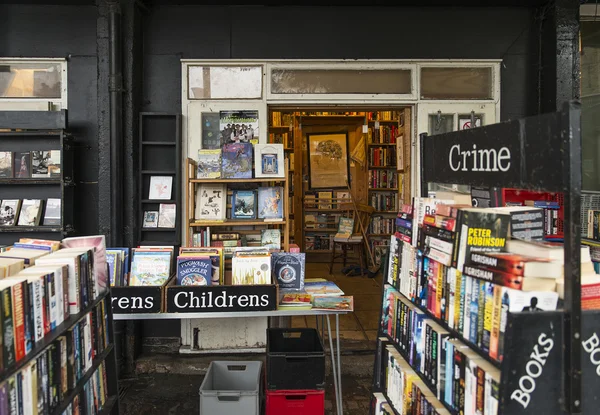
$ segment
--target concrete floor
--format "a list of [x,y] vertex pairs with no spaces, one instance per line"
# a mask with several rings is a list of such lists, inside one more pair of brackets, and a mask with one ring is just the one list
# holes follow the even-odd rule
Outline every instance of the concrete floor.
[[[382,275],[372,279],[365,277],[346,277],[340,271],[341,265],[335,265],[333,275],[328,275],[328,265],[320,263],[307,263],[306,276],[310,278],[322,277],[334,281],[346,294],[354,296],[355,312],[340,317],[340,337],[342,353],[342,363],[344,407],[344,415],[367,415],[370,399],[375,342],[381,305],[382,287]],[[138,361],[137,378],[120,381],[121,393],[120,410],[123,415],[155,415],[171,414],[183,415],[199,413],[199,389],[205,372],[211,360],[264,360],[264,355],[242,356],[238,355],[218,356],[186,357],[178,355],[152,355],[141,357]],[[325,415],[334,415],[335,405],[330,362],[327,358],[327,382],[325,398]],[[317,327],[315,318],[297,317],[292,320],[292,327]],[[325,333],[325,345],[328,350],[328,337]]]

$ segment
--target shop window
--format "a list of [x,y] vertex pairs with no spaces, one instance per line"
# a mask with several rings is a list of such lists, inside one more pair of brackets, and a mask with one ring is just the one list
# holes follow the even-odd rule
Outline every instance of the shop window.
[[24,98],[57,99],[61,99],[63,87],[62,83],[63,75],[62,64],[58,62],[10,62],[0,61],[0,98],[15,99]]
[[412,94],[412,71],[408,69],[357,69],[353,70],[335,69],[291,69],[273,68],[271,74],[271,94],[341,94],[345,95],[354,94]]
[[188,66],[188,99],[261,99],[263,86],[263,66]]
[[421,90],[420,88],[421,99],[450,100],[488,100],[493,98],[493,72],[491,67],[421,67]]

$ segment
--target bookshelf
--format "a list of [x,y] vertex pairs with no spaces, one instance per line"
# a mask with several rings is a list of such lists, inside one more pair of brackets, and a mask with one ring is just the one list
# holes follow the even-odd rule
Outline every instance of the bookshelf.
[[[200,189],[203,184],[220,184],[226,186],[227,198],[231,198],[232,190],[249,190],[256,191],[259,187],[282,186],[284,195],[289,195],[289,175],[287,167],[284,177],[241,179],[197,179],[197,172],[198,168],[195,160],[188,158],[186,164],[186,197],[187,203],[185,221],[186,225],[185,246],[198,246],[198,243],[194,244],[194,235],[200,233],[211,235],[211,228],[217,228],[219,233],[223,232],[238,233],[243,235],[254,234],[260,234],[263,229],[278,228],[281,232],[281,246],[284,251],[289,251],[290,237],[289,222],[288,218],[289,212],[288,200],[283,197],[283,220],[257,219],[236,219],[231,217],[231,201],[227,201],[227,218],[222,220],[203,220],[196,217],[196,204]],[[207,241],[202,237],[202,246],[209,246],[204,245]],[[285,161],[286,167],[289,162]],[[258,203],[256,198],[254,203]]]
[[[181,155],[181,114],[154,112],[141,112],[139,119],[139,172],[138,179],[138,245],[168,245],[179,246],[181,242]],[[161,227],[160,220],[157,227],[144,227],[145,212],[155,212],[160,215],[161,205],[175,205],[175,220],[174,227]],[[150,199],[150,184],[153,176],[172,177],[171,194],[167,199]]]
[[[73,177],[73,136],[67,131],[68,125],[67,110],[53,112],[47,111],[0,111],[0,161],[6,153],[11,153],[10,166],[0,165],[0,199],[7,200],[41,199],[41,216],[37,224],[30,226],[21,226],[17,224],[8,226],[0,226],[0,245],[12,243],[16,239],[27,237],[55,239],[69,236],[75,232],[73,215],[75,199],[74,194],[75,183]],[[34,173],[39,174],[39,168],[34,172],[33,153],[51,152],[53,160],[58,155],[60,173],[43,177],[32,177]],[[60,199],[60,217],[55,220],[52,225],[44,225],[44,218],[49,199]],[[20,165],[24,153],[27,161],[27,177],[16,177],[20,172],[14,171],[15,165]],[[17,221],[21,213],[17,208]]]
[[[406,283],[411,281],[410,271],[426,276],[423,283],[430,287],[440,283],[422,269],[425,255],[409,242],[390,254],[388,274],[382,294],[385,314],[382,310],[373,386],[375,391],[397,405],[412,405],[411,400],[402,391],[394,390],[385,373],[391,363],[412,382],[413,399],[448,413],[516,414],[576,414],[593,412],[596,405],[596,393],[600,384],[585,341],[594,337],[600,314],[598,310],[581,311],[580,259],[582,242],[580,233],[581,167],[580,107],[578,103],[567,103],[561,111],[458,132],[447,133],[429,137],[425,133],[421,137],[422,181],[421,188],[427,198],[427,183],[462,184],[491,188],[535,189],[553,193],[564,192],[564,269],[565,291],[563,308],[555,311],[531,312],[523,308],[522,312],[506,312],[506,331],[499,341],[500,353],[496,356],[479,341],[481,326],[474,326],[476,342],[455,327],[456,319],[450,319],[453,313],[439,316],[428,301],[432,291],[425,294]],[[481,170],[469,165],[457,170],[447,163],[453,149],[459,147],[472,149],[473,145],[489,151],[501,148],[511,165],[498,169]],[[464,301],[467,291],[455,291],[455,301],[444,303],[446,307]],[[421,352],[417,353],[414,345],[418,336],[423,336]],[[448,378],[445,362],[450,362],[454,375]],[[449,360],[445,350],[451,345],[453,352]],[[399,316],[396,323],[383,324],[392,321],[390,315]],[[544,358],[536,360],[535,355],[541,351]],[[417,238],[417,229],[415,224],[413,238]],[[389,311],[392,303],[397,305],[395,310]],[[404,255],[404,249],[416,256]],[[406,319],[416,325],[405,324]],[[489,379],[491,390],[486,389]],[[396,413],[404,411],[396,407]]]

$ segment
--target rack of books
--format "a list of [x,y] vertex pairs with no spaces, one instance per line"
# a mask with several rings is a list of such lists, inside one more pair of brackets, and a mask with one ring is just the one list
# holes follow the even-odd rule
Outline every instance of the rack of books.
[[427,182],[501,188],[531,189],[564,194],[564,245],[531,238],[534,232],[517,233],[538,228],[536,221],[523,221],[524,216],[543,217],[543,208],[537,206],[478,208],[457,204],[454,199],[443,200],[430,198],[425,194],[401,210],[398,232],[392,237],[388,267],[383,293],[383,304],[374,377],[373,413],[420,413],[481,415],[542,413],[546,414],[587,413],[594,408],[599,383],[593,356],[600,342],[595,331],[600,314],[596,302],[582,302],[586,286],[598,286],[600,278],[594,271],[588,248],[580,244],[581,141],[579,104],[569,103],[559,112],[462,131],[421,138],[422,177],[421,190],[427,192]]
[[73,231],[73,223],[74,183],[73,179],[72,138],[67,132],[67,111],[0,111],[0,203],[0,244],[8,244],[20,237],[35,234],[35,238],[49,238],[62,237]]
[[140,170],[138,180],[139,201],[138,210],[141,217],[141,225],[138,229],[138,240],[141,245],[179,245],[181,238],[181,215],[177,213],[181,212],[181,155],[180,145],[181,139],[181,114],[146,112],[141,112],[139,122],[139,156]]
[[79,413],[92,414],[118,414],[118,390],[110,291],[107,286],[103,236],[65,238],[62,242],[56,241],[23,238],[0,254],[0,301],[2,305],[1,321],[3,337],[0,364],[0,412],[5,413],[28,413],[51,414]]

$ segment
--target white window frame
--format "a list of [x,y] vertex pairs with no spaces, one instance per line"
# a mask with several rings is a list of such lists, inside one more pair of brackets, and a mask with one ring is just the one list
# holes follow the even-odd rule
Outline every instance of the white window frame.
[[[335,62],[307,61],[309,62],[287,63],[267,63],[267,75],[265,80],[266,86],[266,97],[269,103],[283,103],[293,101],[321,101],[325,100],[330,102],[345,101],[381,102],[400,101],[415,101],[417,98],[417,80],[416,73],[418,69],[416,63],[382,62],[355,62],[339,61]],[[328,70],[326,69],[335,70],[407,70],[411,70],[411,92],[408,94],[281,94],[272,92],[271,87],[271,82],[273,70]]]
[[61,98],[48,98],[42,97],[38,98],[30,97],[26,98],[0,97],[0,110],[53,110],[68,109],[67,63],[66,59],[62,58],[0,58],[0,65],[7,65],[29,63],[35,64],[44,63],[56,63],[60,64],[61,76]]

